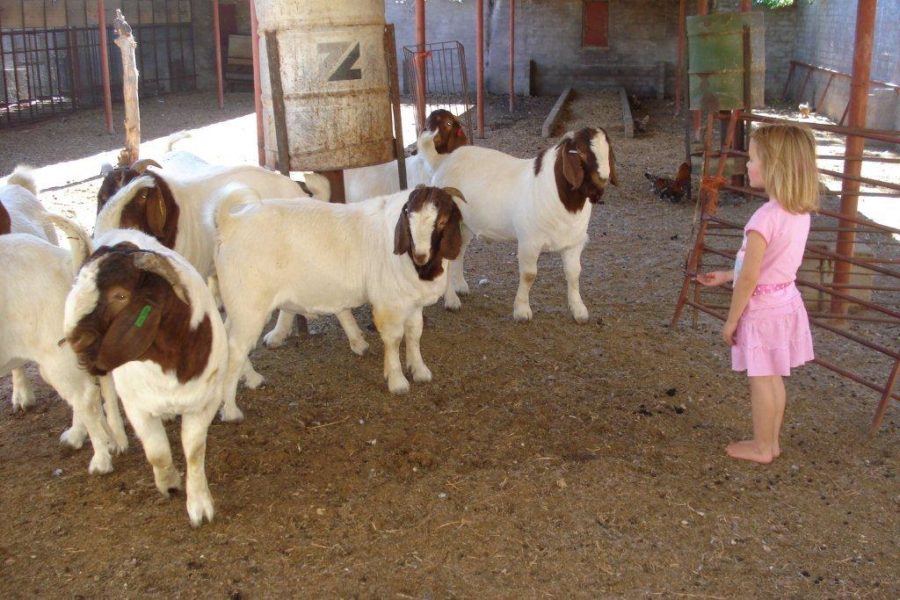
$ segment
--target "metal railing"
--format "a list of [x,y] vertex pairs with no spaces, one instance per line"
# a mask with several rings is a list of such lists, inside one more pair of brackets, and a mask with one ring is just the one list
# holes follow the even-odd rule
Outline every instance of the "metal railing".
[[[900,256],[894,237],[900,235],[900,230],[859,217],[822,209],[814,215],[803,263],[796,282],[803,295],[812,326],[863,348],[888,371],[880,381],[867,369],[851,368],[842,358],[818,352],[813,362],[880,394],[880,399],[870,426],[870,433],[877,432],[890,400],[900,400],[900,394],[894,391],[900,370]],[[746,152],[733,149],[737,121],[765,123],[794,123],[787,120],[733,110],[724,116],[710,113],[707,120],[699,211],[693,247],[686,260],[685,275],[672,322],[677,322],[685,305],[694,308],[694,318],[699,311],[724,320],[728,311],[727,288],[704,288],[693,279],[701,269],[730,268],[741,240],[743,225],[719,215],[719,194],[721,189],[743,194],[748,198],[769,198],[764,192],[732,184],[723,176],[726,159],[731,156],[746,157]],[[851,135],[895,144],[900,143],[900,132],[854,128],[814,123],[802,123],[813,130],[838,135]],[[862,197],[900,198],[900,184],[868,177],[851,177],[867,186],[889,190],[885,192],[861,191],[855,194]],[[841,254],[836,251],[838,233],[849,230],[887,242],[865,247],[857,236],[852,255]],[[712,148],[713,123],[716,118],[728,120],[727,131],[719,149]],[[830,280],[840,262],[850,265],[852,275],[849,283],[835,284]],[[820,174],[840,180],[849,178],[836,170],[819,168]],[[897,159],[863,155],[862,160],[893,162]],[[857,310],[835,310],[835,298]],[[844,156],[822,155],[816,157],[822,161],[845,160]],[[826,191],[823,196],[841,196],[841,191]],[[719,161],[714,173],[711,165],[713,158]]]
[[[443,107],[463,118],[465,129],[469,140],[474,139],[464,47],[457,40],[426,44],[424,51],[420,51],[417,46],[403,46],[403,54],[404,90],[416,98],[425,99],[432,108]],[[415,104],[416,123],[422,123],[427,118],[427,114],[420,115],[420,105],[424,106],[427,102],[421,101]],[[424,70],[424,77],[417,76],[417,68]],[[424,89],[420,89],[420,83],[424,83]],[[461,105],[464,109],[452,109]]]

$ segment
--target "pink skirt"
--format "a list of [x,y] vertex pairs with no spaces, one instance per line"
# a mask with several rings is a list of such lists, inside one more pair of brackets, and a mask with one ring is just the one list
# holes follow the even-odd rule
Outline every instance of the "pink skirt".
[[748,376],[790,376],[790,368],[795,368],[813,359],[813,345],[808,316],[799,291],[792,285],[785,289],[752,297],[739,321],[735,336],[735,343],[732,347],[732,368],[736,371],[747,371]]

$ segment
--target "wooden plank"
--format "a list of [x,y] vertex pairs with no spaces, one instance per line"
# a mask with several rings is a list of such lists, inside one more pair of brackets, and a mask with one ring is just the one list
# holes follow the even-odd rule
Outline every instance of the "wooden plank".
[[563,107],[573,92],[573,88],[569,86],[561,94],[543,123],[541,135],[545,138],[550,137],[559,119]]
[[620,98],[622,103],[623,117],[623,123],[626,137],[634,138],[634,122],[627,94],[624,87],[618,87]]

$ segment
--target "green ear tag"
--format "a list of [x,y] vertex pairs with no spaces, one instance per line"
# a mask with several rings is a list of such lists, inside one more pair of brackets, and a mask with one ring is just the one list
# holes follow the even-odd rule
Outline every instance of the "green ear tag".
[[152,308],[149,304],[143,306],[134,324],[138,328],[142,327],[146,321],[146,320],[152,309]]

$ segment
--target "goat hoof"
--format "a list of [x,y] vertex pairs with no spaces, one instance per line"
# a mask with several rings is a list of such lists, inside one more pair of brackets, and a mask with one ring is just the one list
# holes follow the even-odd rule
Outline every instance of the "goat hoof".
[[460,310],[461,306],[461,300],[457,297],[449,298],[445,297],[444,302],[444,306],[445,310],[455,312]]
[[80,428],[71,427],[63,432],[60,437],[60,443],[76,450],[82,448],[86,435],[86,431]]
[[112,461],[109,454],[95,454],[90,461],[89,468],[89,474],[94,475],[107,474],[113,471]]
[[361,356],[365,355],[369,348],[369,344],[364,340],[360,339],[355,341],[351,340],[350,345],[352,352],[357,355]]
[[110,452],[116,455],[121,454],[128,450],[129,444],[126,436],[125,438],[121,439],[114,438],[109,444]]
[[260,387],[265,381],[264,377],[255,371],[250,371],[252,372],[246,374],[244,378],[244,383],[247,388],[252,389],[256,389]]
[[15,389],[11,401],[14,412],[20,410],[24,412],[36,404],[34,393],[30,390],[23,392]]
[[515,321],[523,322],[532,320],[533,314],[532,309],[527,304],[524,308],[520,307],[516,307],[514,310],[513,317]]
[[582,324],[587,322],[589,318],[588,312],[586,308],[583,306],[578,308],[572,308],[572,313],[575,321]]
[[214,512],[212,499],[208,493],[197,499],[196,494],[187,500],[187,510],[192,527],[198,527],[203,524],[204,520],[212,523]]
[[263,342],[265,346],[271,349],[279,347],[283,345],[290,333],[284,333],[273,331],[271,331],[263,337]]
[[407,379],[402,374],[395,376],[390,376],[388,379],[388,383],[389,391],[394,394],[400,395],[408,393],[410,387]]
[[155,471],[155,475],[156,487],[164,497],[169,498],[171,494],[175,493],[182,489],[181,477],[173,466],[167,469]]
[[242,411],[236,406],[232,408],[223,407],[220,413],[220,417],[223,422],[242,422],[244,419],[244,415]]
[[419,368],[415,369],[411,369],[413,376],[413,380],[418,383],[426,383],[431,382],[433,377],[431,371],[424,364]]

